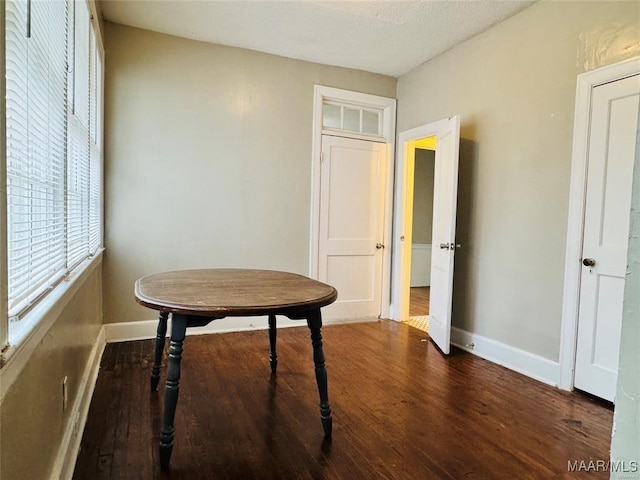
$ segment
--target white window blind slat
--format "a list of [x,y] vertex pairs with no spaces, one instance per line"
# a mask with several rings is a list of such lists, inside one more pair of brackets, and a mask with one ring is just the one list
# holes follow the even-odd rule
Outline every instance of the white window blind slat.
[[75,265],[89,254],[89,213],[88,209],[89,193],[89,151],[88,128],[82,124],[79,118],[74,115],[70,119],[69,124],[68,141],[67,200],[67,260],[70,265]]
[[23,298],[17,301],[14,308],[18,311],[26,311],[49,291],[64,278],[64,272],[57,272],[50,277],[48,282],[35,289],[31,290],[30,293]]

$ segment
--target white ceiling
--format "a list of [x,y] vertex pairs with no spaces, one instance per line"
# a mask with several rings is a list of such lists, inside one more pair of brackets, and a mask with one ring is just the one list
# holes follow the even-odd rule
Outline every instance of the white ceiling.
[[278,1],[268,0],[104,0],[100,2],[105,19],[117,23],[202,41],[254,50],[307,61],[358,69],[398,77],[442,52],[528,7],[534,0],[407,0],[384,1],[358,0],[343,1],[311,0]]

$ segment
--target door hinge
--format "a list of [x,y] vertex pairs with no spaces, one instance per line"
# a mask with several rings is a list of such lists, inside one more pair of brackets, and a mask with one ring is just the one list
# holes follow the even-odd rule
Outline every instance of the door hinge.
[[324,152],[321,152],[320,159],[322,164],[324,161]]

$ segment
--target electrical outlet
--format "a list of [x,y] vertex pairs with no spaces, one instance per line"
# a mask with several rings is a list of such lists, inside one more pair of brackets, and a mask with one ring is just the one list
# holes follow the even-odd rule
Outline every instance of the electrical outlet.
[[64,376],[63,380],[62,381],[62,408],[63,412],[65,412],[67,408],[68,399],[67,384],[67,376]]

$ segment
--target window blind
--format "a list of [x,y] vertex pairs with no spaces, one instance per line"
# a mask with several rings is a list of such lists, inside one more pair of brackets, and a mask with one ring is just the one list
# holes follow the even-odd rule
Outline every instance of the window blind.
[[6,1],[6,53],[7,217],[9,314],[14,315],[25,308],[63,277],[65,270],[65,211],[66,103],[67,3],[58,1],[47,2],[33,1]]
[[101,93],[102,63],[88,6],[85,0],[5,0],[7,118],[6,125],[7,147],[7,184],[8,290],[9,314],[13,321],[18,320],[23,312],[50,290],[71,270],[98,249],[102,243],[102,128]]
[[72,55],[70,59],[73,80],[70,84],[69,94],[70,98],[69,107],[67,185],[67,263],[71,268],[81,262],[89,252],[89,212],[88,208],[90,184],[89,120],[90,110],[90,16],[85,2],[74,2],[74,30]]

